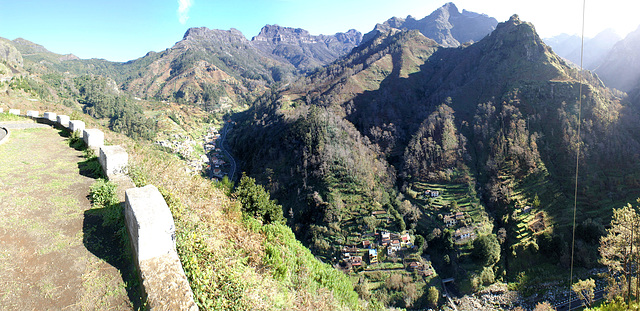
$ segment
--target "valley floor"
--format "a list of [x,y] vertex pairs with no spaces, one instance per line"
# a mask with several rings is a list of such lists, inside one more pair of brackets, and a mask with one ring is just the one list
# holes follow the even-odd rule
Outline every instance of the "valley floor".
[[0,310],[127,310],[132,308],[121,270],[115,267],[121,266],[119,256],[113,254],[114,249],[109,249],[110,241],[101,234],[88,198],[89,188],[95,179],[83,175],[81,171],[83,161],[82,152],[69,147],[63,135],[56,130],[48,128],[11,130],[9,140],[0,146]]

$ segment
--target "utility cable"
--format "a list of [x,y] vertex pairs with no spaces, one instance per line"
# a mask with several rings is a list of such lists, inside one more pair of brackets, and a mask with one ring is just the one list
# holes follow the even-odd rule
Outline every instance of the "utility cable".
[[572,236],[571,257],[570,272],[569,295],[569,307],[571,304],[571,296],[573,281],[574,252],[575,246],[576,213],[577,209],[578,184],[579,170],[580,145],[581,125],[581,112],[582,100],[583,78],[584,35],[585,23],[585,14],[586,0],[583,0],[582,14],[581,47],[580,60],[579,83],[578,119],[576,140],[577,146],[575,168],[575,179],[574,198],[573,215]]

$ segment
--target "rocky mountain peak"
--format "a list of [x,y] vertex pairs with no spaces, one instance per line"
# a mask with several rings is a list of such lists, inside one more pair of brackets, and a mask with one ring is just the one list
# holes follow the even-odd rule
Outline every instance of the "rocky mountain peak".
[[483,14],[471,12],[465,10],[461,13],[454,3],[449,2],[422,19],[417,20],[410,15],[405,19],[394,17],[381,24],[377,24],[374,30],[364,36],[363,41],[367,41],[373,38],[379,33],[389,31],[391,28],[403,30],[418,30],[425,36],[436,41],[439,44],[446,47],[457,47],[466,42],[477,42],[493,31],[498,23],[496,19]]
[[10,63],[13,63],[22,66],[23,64],[23,59],[21,53],[13,46],[9,40],[0,37],[0,60]]
[[244,35],[238,30],[232,27],[230,30],[226,30],[210,29],[206,27],[196,27],[188,29],[183,37],[183,41],[210,41],[230,43],[244,42],[248,41]]
[[447,14],[450,16],[455,15],[459,15],[461,14],[459,10],[456,5],[452,2],[448,2],[450,3],[447,3],[434,12],[434,13],[438,12],[442,14]]
[[300,28],[283,27],[278,25],[267,25],[263,27],[258,35],[252,38],[252,41],[257,41],[277,43],[317,43],[318,41],[316,37],[311,35],[308,31]]

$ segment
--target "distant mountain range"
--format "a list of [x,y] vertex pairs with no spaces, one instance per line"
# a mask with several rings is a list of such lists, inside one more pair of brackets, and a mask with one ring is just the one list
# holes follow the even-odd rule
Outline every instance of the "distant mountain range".
[[[251,41],[238,30],[190,28],[174,46],[122,63],[56,54],[26,39],[0,40],[0,78],[23,75],[15,85],[1,84],[10,92],[24,92],[44,99],[47,92],[60,92],[49,100],[94,113],[104,98],[121,112],[106,114],[101,119],[154,122],[144,116],[142,105],[131,111],[120,109],[136,105],[135,96],[200,107],[209,112],[233,113],[229,108],[247,108],[231,117],[237,122],[228,138],[242,170],[262,184],[284,207],[287,220],[298,236],[325,262],[338,263],[344,245],[358,245],[365,232],[387,230],[395,232],[410,231],[421,243],[441,276],[482,284],[481,275],[513,281],[533,266],[566,267],[572,218],[565,207],[573,205],[573,180],[576,155],[580,157],[579,214],[577,230],[599,232],[614,208],[636,199],[640,182],[640,75],[640,29],[614,45],[615,35],[608,31],[586,42],[586,66],[595,66],[598,76],[588,71],[582,74],[567,60],[575,59],[577,37],[564,35],[542,41],[532,24],[523,21],[516,15],[501,23],[486,15],[460,10],[450,2],[422,19],[392,17],[365,35],[354,30],[328,35],[312,35],[304,29],[267,25]],[[479,265],[472,252],[461,250],[456,228],[486,237],[504,231],[498,250],[504,261]],[[579,266],[592,269],[597,261],[598,241],[577,233]],[[361,283],[371,297],[395,296],[384,305],[403,307],[402,293],[388,294],[386,285],[369,288],[364,275]],[[448,227],[442,220],[461,211],[460,227]],[[425,195],[431,190],[442,191],[441,199]],[[629,92],[629,97],[608,88],[604,84]],[[579,119],[583,126],[579,136],[576,130]]]
[[[613,46],[622,39],[620,36],[611,29],[606,29],[592,38],[585,39],[584,45],[583,68],[593,71],[601,65],[605,60],[605,58]],[[581,58],[581,37],[577,35],[562,34],[551,38],[544,39],[545,43],[552,47],[557,54],[579,66]]]
[[632,91],[640,85],[640,27],[628,35],[622,40],[616,43],[607,55],[605,60],[596,70],[596,72],[607,86],[612,87],[627,92]]
[[417,20],[411,16],[404,18],[393,17],[381,24],[377,24],[372,32],[366,34],[363,41],[367,41],[374,37],[378,33],[386,32],[393,28],[403,30],[418,30],[425,36],[436,41],[439,44],[445,47],[456,47],[468,42],[477,42],[493,31],[498,23],[496,19],[483,14],[471,12],[464,10],[461,13],[453,3],[448,3],[443,6],[422,19]]
[[261,29],[260,33],[251,39],[251,44],[259,50],[284,62],[289,62],[297,68],[301,70],[310,70],[327,64],[348,53],[355,47],[359,45],[362,39],[362,34],[356,30],[352,29],[344,33],[337,33],[333,35],[322,35],[316,36],[310,35],[308,31],[298,28],[283,27],[276,25],[267,25]]

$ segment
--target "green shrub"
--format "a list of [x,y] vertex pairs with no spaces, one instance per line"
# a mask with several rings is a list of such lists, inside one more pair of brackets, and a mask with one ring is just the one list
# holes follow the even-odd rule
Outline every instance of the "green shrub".
[[104,179],[98,179],[90,188],[90,198],[92,202],[94,207],[102,208],[112,206],[110,205],[119,204],[119,201],[117,197],[117,186],[114,182],[107,181]]

